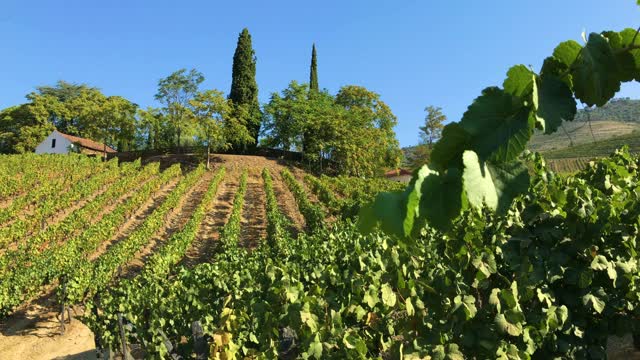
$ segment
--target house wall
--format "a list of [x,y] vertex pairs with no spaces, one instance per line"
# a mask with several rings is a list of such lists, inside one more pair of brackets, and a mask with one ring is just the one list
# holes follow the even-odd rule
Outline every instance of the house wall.
[[[69,152],[69,147],[73,145],[69,140],[65,138],[57,131],[53,131],[45,140],[36,147],[35,152],[37,154],[43,154],[47,153],[58,154],[65,154]],[[56,141],[55,148],[52,148],[52,141],[54,138]]]

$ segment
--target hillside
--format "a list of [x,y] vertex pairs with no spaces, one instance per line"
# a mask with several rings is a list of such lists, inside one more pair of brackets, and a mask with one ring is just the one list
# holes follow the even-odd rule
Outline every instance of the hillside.
[[[528,145],[530,150],[544,152],[568,148],[572,146],[591,143],[627,135],[640,128],[640,100],[633,100],[625,98],[613,100],[603,107],[590,110],[579,110],[574,121],[564,122],[563,126],[556,132],[550,135],[545,135],[541,133],[535,133]],[[570,153],[565,157],[571,157]]]
[[[290,243],[300,234],[312,232],[358,213],[359,205],[369,201],[379,190],[398,190],[404,185],[382,179],[373,181],[344,177],[314,177],[284,161],[258,156],[214,155],[214,169],[207,170],[188,155],[165,155],[134,162],[103,161],[79,155],[28,155],[0,156],[0,273],[3,280],[0,284],[0,359],[8,359],[17,354],[22,358],[38,359],[65,358],[90,358],[95,355],[94,335],[82,315],[94,296],[104,297],[108,289],[118,286],[123,289],[133,279],[141,283],[204,266],[229,254],[250,254],[276,242]],[[61,294],[70,310],[71,321],[62,326],[59,318]],[[119,304],[131,305],[133,300],[126,297]],[[104,302],[101,311],[109,310]],[[134,294],[146,294],[141,289]]]

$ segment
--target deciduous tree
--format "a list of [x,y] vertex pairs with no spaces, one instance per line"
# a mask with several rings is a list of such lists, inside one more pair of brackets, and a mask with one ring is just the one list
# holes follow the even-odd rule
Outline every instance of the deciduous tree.
[[185,69],[181,69],[160,80],[158,84],[158,91],[155,98],[163,104],[168,120],[176,128],[176,144],[180,148],[180,141],[188,122],[191,118],[189,101],[197,94],[200,85],[204,80],[204,76],[194,68],[189,71]]
[[228,149],[232,144],[241,144],[252,143],[254,140],[242,120],[235,117],[238,112],[234,110],[231,100],[227,100],[221,91],[215,90],[208,90],[203,92],[198,93],[190,102],[196,122],[197,135],[200,140],[207,148],[207,168],[210,169],[210,158],[211,150],[215,150]]

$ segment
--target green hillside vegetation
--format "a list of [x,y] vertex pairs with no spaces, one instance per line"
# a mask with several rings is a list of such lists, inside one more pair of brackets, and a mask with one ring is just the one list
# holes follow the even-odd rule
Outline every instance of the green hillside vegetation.
[[[614,99],[603,107],[589,110],[579,110],[574,120],[569,122],[565,121],[557,132],[546,135],[538,131],[531,139],[528,148],[533,151],[546,152],[550,150],[559,150],[582,144],[587,144],[620,137],[626,135],[640,129],[640,100],[634,100],[626,98]],[[553,155],[557,157],[562,154],[558,152]],[[570,153],[562,157],[573,157]],[[606,156],[611,152],[597,155]],[[619,143],[617,148],[625,144]]]
[[592,158],[608,156],[623,145],[628,145],[630,152],[635,153],[640,152],[640,131],[634,131],[632,133],[594,142],[577,145],[559,150],[549,151],[543,153],[546,159],[574,158],[579,157],[588,157]]

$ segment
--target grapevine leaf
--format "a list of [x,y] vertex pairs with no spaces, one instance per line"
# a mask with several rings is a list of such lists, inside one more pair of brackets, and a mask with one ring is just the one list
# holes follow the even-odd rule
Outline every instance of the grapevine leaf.
[[463,210],[467,208],[467,200],[462,188],[462,172],[457,168],[449,168],[445,174],[431,173],[424,179],[422,186],[422,195],[420,201],[420,212],[421,216],[416,224],[414,224],[414,232],[422,228],[426,223],[438,229],[446,229],[451,226],[452,220],[458,217]]
[[605,302],[600,299],[594,295],[592,294],[587,294],[582,297],[582,301],[585,306],[589,305],[598,313],[602,313],[605,307]]
[[415,315],[415,309],[411,301],[411,299],[412,298],[408,297],[405,299],[405,303],[407,314],[407,315],[411,316]]
[[597,255],[593,260],[590,265],[591,269],[598,270],[605,270],[609,267],[609,263],[606,258],[602,255]]
[[374,285],[370,285],[369,288],[365,294],[363,299],[367,304],[370,308],[374,308],[375,306],[380,300],[378,296],[377,290]]
[[362,231],[369,232],[377,225],[381,226],[382,230],[389,234],[394,234],[400,237],[404,237],[404,226],[409,226],[413,223],[414,216],[407,215],[406,206],[409,194],[414,194],[410,187],[406,192],[382,192],[378,194],[373,202],[361,208],[359,216],[359,224]]
[[514,96],[522,98],[528,97],[532,93],[535,75],[530,69],[523,65],[516,65],[509,69],[507,73],[507,77],[503,84],[504,91]]
[[497,314],[494,321],[500,331],[504,333],[508,334],[512,336],[520,336],[523,330],[522,322],[524,318],[521,313],[514,311],[508,311],[504,313]]
[[420,207],[420,201],[422,194],[422,183],[427,176],[433,172],[425,164],[417,173],[412,180],[408,188],[411,191],[407,194],[406,209],[406,215],[402,222],[403,228],[403,236],[410,236],[414,224],[415,218],[420,216],[419,205]]
[[310,345],[308,350],[307,353],[310,357],[312,356],[317,359],[321,359],[322,358],[322,354],[323,348],[322,344],[320,341],[319,334],[316,334],[314,340]]
[[[617,59],[620,65],[621,79],[623,81],[629,81],[633,79],[640,82],[640,49],[636,49],[625,52],[617,52]],[[619,33],[620,39],[620,48],[623,48],[631,46],[640,46],[640,37],[636,37],[636,29],[627,28]],[[615,47],[612,45],[615,50],[620,50]]]
[[501,303],[499,298],[500,290],[501,289],[495,288],[491,290],[491,294],[489,298],[489,304],[495,307],[497,312],[501,312]]
[[564,121],[570,121],[574,119],[576,112],[576,103],[569,87],[563,82],[553,75],[544,75],[539,78],[539,85],[536,87],[537,91],[537,119],[542,122],[542,127],[546,135],[554,133],[562,123]]
[[620,89],[620,80],[618,76],[618,65],[613,51],[607,40],[601,34],[591,33],[587,43],[579,55],[575,65],[572,69],[572,73],[574,85],[574,90],[576,97],[589,106],[602,106],[608,102]]
[[569,40],[561,43],[555,48],[553,54],[553,58],[557,59],[559,62],[565,66],[565,69],[569,69],[577,59],[583,47],[577,42],[573,40]]
[[382,301],[386,306],[390,307],[394,307],[396,303],[396,296],[392,288],[389,284],[383,284],[381,288],[382,297]]
[[520,99],[496,87],[491,87],[484,90],[481,96],[475,99],[464,114],[460,124],[471,136],[471,150],[474,150],[483,161],[492,158],[498,161],[509,161],[514,159],[525,149],[534,127],[534,118],[530,107],[526,107]]
[[521,161],[516,160],[510,162],[498,164],[488,162],[487,166],[496,190],[498,202],[497,207],[497,211],[503,213],[510,207],[513,200],[518,196],[524,193],[528,190],[530,180],[527,166]]
[[[430,156],[430,161],[440,169],[445,169],[451,166],[462,166],[459,162],[460,156],[464,150],[469,149],[471,138],[470,134],[458,123],[450,123],[443,128],[441,140],[437,142],[434,146]],[[457,159],[458,163],[454,163]]]
[[493,210],[497,209],[498,200],[495,186],[492,179],[487,166],[479,161],[478,156],[472,151],[465,151],[463,155],[464,170],[463,175],[463,184],[470,205],[475,208],[480,209],[485,205],[489,208]]
[[454,298],[454,306],[451,312],[455,312],[459,309],[462,309],[465,315],[465,319],[468,320],[476,316],[477,310],[475,303],[475,299],[472,295],[467,295],[463,296],[459,295]]
[[381,225],[382,230],[389,234],[394,234],[404,239],[410,236],[414,226],[415,219],[420,216],[420,211],[419,207],[422,194],[422,184],[425,178],[434,172],[424,165],[419,171],[415,173],[410,183],[404,192],[383,192],[378,194],[372,204],[362,207],[359,214],[361,228],[365,231],[369,231],[377,225]]
[[540,72],[540,76],[555,76],[564,83],[565,83],[570,90],[573,88],[573,84],[571,75],[568,71],[569,67],[557,58],[553,56],[545,58]]

